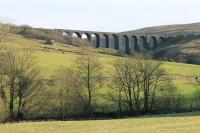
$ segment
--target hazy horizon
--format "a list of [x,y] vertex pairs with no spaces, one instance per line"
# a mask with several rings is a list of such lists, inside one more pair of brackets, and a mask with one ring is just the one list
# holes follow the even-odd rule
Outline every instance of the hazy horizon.
[[5,0],[7,1],[0,0],[1,9],[0,16],[0,21],[7,22],[19,25],[29,25],[33,27],[40,28],[50,28],[52,29],[57,28],[61,29],[84,30],[93,31],[116,32],[120,32],[134,30],[147,27],[178,24],[182,24],[195,23],[200,22],[200,1],[196,0],[170,0],[166,1],[154,0],[147,1],[143,0],[118,0],[120,1],[112,0],[75,0],[71,1],[59,0],[42,0],[44,1],[36,0],[17,0],[19,1]]

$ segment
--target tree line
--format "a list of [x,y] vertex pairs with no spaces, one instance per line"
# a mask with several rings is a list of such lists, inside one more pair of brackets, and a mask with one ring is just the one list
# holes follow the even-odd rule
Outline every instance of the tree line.
[[[33,51],[29,49],[22,49],[8,48],[4,45],[11,39],[12,30],[8,27],[4,28],[0,27],[2,33],[0,33],[1,37],[0,43],[1,47],[0,62],[0,83],[1,87],[0,94],[0,120],[4,122],[9,121],[17,121],[29,119],[62,119],[62,120],[78,118],[115,117],[142,115],[152,113],[167,113],[172,112],[183,111],[187,108],[183,107],[186,102],[181,94],[175,86],[165,70],[161,67],[164,62],[150,60],[139,55],[137,56],[126,58],[119,58],[112,62],[114,69],[110,70],[109,76],[105,76],[102,72],[103,67],[101,61],[97,52],[89,46],[85,46],[81,48],[80,54],[74,61],[75,65],[70,68],[60,67],[54,72],[54,76],[47,82],[42,79],[40,70]],[[195,100],[198,100],[199,95],[195,95]],[[195,79],[199,84],[199,78]],[[200,94],[199,91],[194,94]],[[193,103],[191,99],[191,105]]]

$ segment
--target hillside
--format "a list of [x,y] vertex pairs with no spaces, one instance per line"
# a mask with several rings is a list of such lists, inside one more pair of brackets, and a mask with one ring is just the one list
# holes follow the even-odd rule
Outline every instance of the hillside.
[[[39,79],[47,81],[52,81],[53,77],[59,69],[63,68],[73,68],[74,71],[77,67],[76,61],[74,60],[83,55],[80,52],[81,47],[67,44],[59,43],[55,43],[51,45],[44,44],[44,40],[26,38],[22,36],[16,35],[10,42],[6,44],[6,48],[15,48],[16,51],[20,52],[24,48],[28,48],[33,50],[33,53],[36,58],[38,68],[41,72],[40,73]],[[200,76],[200,66],[188,64],[171,62],[163,62],[161,67],[165,69],[172,79],[179,93],[177,93],[175,97],[183,97],[183,104],[180,105],[181,108],[189,110],[193,101],[194,96],[194,92],[196,92],[197,88],[195,85],[195,77]],[[38,105],[30,109],[30,114],[34,114],[27,117],[31,119],[36,119],[40,118],[44,119],[51,118],[60,118],[60,112],[58,111],[59,97],[58,98],[59,93],[59,89],[55,88],[50,85],[45,85],[41,90],[40,95],[33,99],[32,103]],[[100,70],[101,75],[109,78],[114,70],[113,64],[116,59],[123,58],[128,58],[126,57],[117,56],[105,53],[103,49],[92,49],[98,51],[99,53],[100,62],[102,66]],[[99,96],[96,100],[97,106],[96,111],[112,112],[116,110],[117,106],[104,97],[110,93],[111,89],[106,85],[101,87],[98,91]],[[192,105],[193,109],[198,107],[196,102]],[[105,80],[105,84],[109,83]]]
[[167,25],[161,26],[149,27],[135,30],[129,31],[126,32],[144,33],[148,33],[149,32],[154,33],[158,33],[162,32],[162,33],[164,32],[171,35],[178,34],[199,34],[200,32],[200,23],[194,23],[190,24],[183,24]]
[[[152,49],[146,52],[150,52],[154,58],[155,59],[159,59],[184,63],[196,64],[200,64],[199,39],[200,41],[200,23],[194,23],[192,24],[186,24],[161,26],[145,28],[131,31],[127,31],[126,33],[130,32],[141,33],[150,33],[148,32],[155,33],[165,33],[169,35],[175,36],[167,38],[165,42],[161,44],[157,47]],[[69,36],[65,37],[59,34],[61,33],[56,30],[48,29],[37,28],[25,27],[22,26],[18,29],[20,29],[20,33],[19,34],[25,37],[26,37],[34,39],[51,40],[52,39],[60,43],[71,44],[77,46],[86,44],[90,44],[86,40],[82,40],[77,38],[76,39],[72,37]],[[118,52],[114,52],[115,55]]]
[[[34,53],[37,58],[39,68],[41,69],[42,78],[45,79],[50,79],[54,74],[55,70],[59,67],[63,66],[64,67],[74,67],[74,61],[76,57],[81,56],[78,52],[80,49],[80,47],[60,43],[56,43],[53,45],[45,45],[42,40],[33,39],[25,38],[21,36],[15,36],[15,37],[11,42],[7,44],[7,47],[14,47],[17,49],[26,48],[30,48],[35,51]],[[162,67],[169,73],[167,74],[175,75],[179,77],[180,76],[177,80],[174,80],[175,83],[179,88],[184,90],[183,92],[187,94],[191,94],[194,90],[195,89],[192,84],[194,83],[193,81],[182,78],[181,77],[195,77],[200,75],[200,66],[180,63],[169,62],[165,62]],[[99,55],[103,66],[102,71],[105,76],[109,76],[113,69],[112,63],[118,58],[126,58],[107,54],[104,54],[102,49],[97,49],[100,54]]]
[[[7,47],[24,48],[30,48],[35,51],[35,55],[38,57],[39,63],[43,66],[42,70],[44,67],[48,67],[44,69],[49,72],[49,70],[61,65],[68,67],[69,67],[74,64],[73,63],[73,59],[81,55],[77,52],[80,50],[80,47],[75,46],[66,44],[58,43],[53,44],[55,45],[45,45],[42,40],[33,39],[25,38],[21,36],[15,36],[15,37],[12,41],[7,44]],[[165,62],[163,66],[168,72],[170,74],[179,74],[185,76],[196,76],[200,75],[200,66],[196,65],[192,65],[180,63]],[[119,58],[126,58],[113,55],[110,55],[105,52],[104,49],[97,49],[97,50],[100,54],[100,58],[103,63],[104,67],[105,66],[104,70],[112,69],[111,63],[116,59]],[[47,77],[51,75],[46,72],[43,72],[48,75],[47,76]],[[186,71],[189,67],[191,71]],[[184,71],[178,71],[176,70],[181,70],[180,69]]]
[[[199,47],[200,39],[197,38],[200,36],[192,36],[187,37],[183,36],[179,36],[174,38],[169,38],[166,42],[150,51],[154,58],[162,59],[166,61],[162,66],[169,74],[175,77],[174,82],[176,86],[180,89],[182,94],[190,97],[196,89],[194,85],[194,80],[190,80],[200,75],[200,66],[181,63],[175,63],[175,61],[178,62],[194,63],[198,64],[198,62],[194,62],[193,58],[198,60],[199,60]],[[45,45],[44,40],[52,37],[52,36],[59,40],[60,39],[64,39],[53,35],[57,33],[52,30],[34,29],[33,30],[29,29],[27,33],[31,33],[31,36],[16,35],[12,41],[7,44],[8,47],[14,47],[18,49],[25,48],[29,48],[35,51],[35,56],[37,57],[38,65],[41,71],[41,79],[51,79],[54,74],[55,70],[56,70],[60,67],[68,67],[70,68],[75,66],[74,61],[76,57],[81,56],[78,52],[80,49],[79,45],[67,44],[67,41],[62,43],[63,42],[56,41],[56,43],[52,45]],[[103,76],[110,76],[110,72],[112,72],[114,68],[113,68],[112,64],[116,59],[125,57],[114,56],[116,51],[109,49],[105,49],[97,48],[99,53],[101,62],[103,66],[102,70]],[[41,39],[34,35],[39,35],[39,37],[45,37]],[[192,58],[187,58],[191,56]]]
[[172,38],[168,38],[164,43],[157,47],[151,50],[154,58],[157,59],[161,59],[171,61],[187,63],[194,64],[200,64],[200,36],[191,35],[183,36],[179,35],[179,36]]
[[140,33],[165,33],[170,36],[174,36],[166,39],[164,43],[160,44],[158,47],[151,49],[151,53],[154,58],[155,59],[159,59],[171,61],[186,63],[195,64],[200,64],[200,23],[194,23],[190,24],[183,24],[169,25],[161,26],[149,27],[125,32],[127,33],[131,32]]

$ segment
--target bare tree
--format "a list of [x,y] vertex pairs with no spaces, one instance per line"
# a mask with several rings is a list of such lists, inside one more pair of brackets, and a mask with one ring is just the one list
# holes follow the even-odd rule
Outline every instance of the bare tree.
[[147,113],[152,111],[158,99],[160,94],[166,89],[166,86],[168,86],[171,80],[163,68],[161,68],[161,65],[164,64],[160,61],[146,60],[148,59],[143,58],[139,59],[141,60],[138,65],[138,71],[140,74],[140,84],[142,88],[143,94],[143,109],[144,113]]
[[82,47],[82,51],[81,52],[83,55],[77,58],[75,62],[77,66],[77,73],[79,76],[82,82],[81,95],[85,101],[85,110],[90,114],[91,114],[93,110],[92,105],[94,103],[92,103],[97,93],[97,89],[99,84],[99,72],[101,68],[101,66],[98,57],[97,53],[90,47],[88,46],[89,47],[85,46],[87,47]]
[[0,122],[2,122],[6,121],[8,113],[7,110],[7,90],[5,85],[4,83],[0,89]]
[[194,101],[199,107],[200,105],[200,77],[197,77],[195,78],[196,82],[195,87],[196,87],[196,91],[193,93],[194,97]]
[[4,72],[5,75],[8,76],[9,80],[8,78],[9,84],[9,108],[10,120],[13,120],[14,118],[14,95],[16,87],[15,85],[17,78],[17,73],[18,69],[17,71],[18,66],[17,62],[17,58],[15,54],[15,50],[10,50],[6,52],[2,61],[2,65]]
[[61,114],[62,119],[64,120],[69,114],[72,109],[72,105],[70,104],[74,101],[72,101],[72,97],[74,92],[76,81],[75,75],[73,70],[69,68],[65,68],[61,67],[57,70],[56,71],[56,75],[54,76],[55,84],[55,88],[58,89],[58,93],[59,101],[60,101],[59,106]]
[[161,95],[159,101],[161,101],[157,103],[160,105],[158,105],[160,109],[170,111],[176,111],[181,105],[181,101],[183,101],[183,99],[180,99],[183,97],[179,91],[178,90],[176,86],[174,86],[174,84],[170,81],[169,81],[164,84],[166,84],[161,91]]
[[107,93],[104,97],[106,99],[112,102],[117,105],[117,111],[119,116],[121,115],[123,106],[124,104],[122,93],[122,88],[121,88],[117,86],[115,86],[115,82],[113,80],[112,83],[109,85],[110,91],[108,92]]
[[120,99],[124,99],[119,101],[123,101],[123,105],[126,102],[129,108],[129,112],[132,113],[135,111],[137,112],[135,113],[139,113],[141,104],[141,87],[140,74],[138,70],[138,65],[140,61],[140,60],[135,59],[131,58],[126,58],[124,59],[119,59],[115,61],[114,66],[115,70],[113,75],[112,76],[114,87],[112,87],[112,90],[118,90],[118,91],[120,95],[117,96],[121,96],[117,98]]
[[4,71],[4,75],[8,78],[8,82],[9,94],[9,107],[10,121],[14,120],[14,104],[15,98],[18,99],[18,103],[17,110],[18,108],[17,115],[18,119],[22,119],[24,111],[25,104],[38,92],[36,91],[39,86],[38,77],[39,73],[36,68],[35,65],[34,59],[31,51],[27,50],[23,50],[21,51],[14,49],[9,48],[11,49],[7,49],[7,50],[1,61],[2,69]]
[[[0,57],[2,61],[2,57],[3,59],[5,55],[4,55],[2,51],[5,47],[5,44],[10,41],[12,40],[13,34],[13,33],[17,33],[17,29],[13,26],[6,24],[0,24]],[[7,88],[5,83],[4,76],[5,74],[2,64],[4,65],[4,63],[0,62],[1,64],[0,69],[1,67],[0,75],[1,83],[0,81],[1,85],[0,83],[1,91],[1,95],[3,103],[3,107],[6,112],[7,110],[7,99],[6,92],[8,92],[6,88]],[[4,115],[5,117],[5,114]]]
[[18,31],[17,27],[13,26],[14,25],[4,24],[0,24],[0,50],[2,50],[5,46],[6,43],[12,40],[13,36],[13,34],[18,32]]
[[18,99],[18,104],[17,119],[19,120],[23,119],[25,108],[28,102],[30,102],[34,96],[36,96],[39,92],[39,90],[42,84],[42,82],[39,82],[39,71],[36,66],[36,64],[32,51],[28,50],[23,50],[23,52],[18,58],[17,78],[17,82],[16,95]]
[[161,79],[162,75],[164,75],[165,74],[163,69],[160,69],[160,67],[162,63],[158,61],[155,61],[143,59],[142,60],[138,66],[138,71],[139,71],[141,76],[141,80],[143,91],[144,101],[144,105],[143,109],[146,114],[151,109],[153,108],[153,104],[155,99],[156,93],[159,88],[158,87],[159,82]]
[[119,89],[120,88],[122,88],[123,91],[127,100],[128,105],[131,113],[134,109],[133,104],[133,88],[135,88],[134,75],[135,77],[135,70],[133,62],[129,59],[125,59],[123,60],[118,60],[114,66],[115,66],[115,71],[116,75],[114,76],[116,84],[118,84]]
[[196,81],[200,86],[200,77],[196,77]]
[[121,59],[116,61],[114,65],[115,69],[115,72],[113,76],[115,86],[115,90],[121,88],[120,90],[122,93],[121,97],[125,97],[126,101],[127,104],[129,108],[129,112],[132,113],[135,111],[137,114],[141,112],[141,105],[143,105],[143,113],[147,113],[153,110],[158,100],[160,95],[165,91],[162,90],[166,90],[166,86],[168,86],[169,81],[171,81],[164,70],[164,69],[161,68],[162,62],[158,61],[148,60],[142,57],[138,57],[134,59],[132,58],[127,58]]

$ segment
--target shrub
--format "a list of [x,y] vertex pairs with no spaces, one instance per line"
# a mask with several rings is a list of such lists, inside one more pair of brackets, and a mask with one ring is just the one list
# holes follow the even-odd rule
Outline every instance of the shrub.
[[43,40],[48,41],[46,40],[50,41],[48,40],[53,40],[60,43],[69,44],[77,46],[82,45],[89,45],[89,42],[87,40],[83,40],[78,38],[75,38],[71,36],[63,36],[60,32],[56,30],[44,29],[39,29],[27,27],[21,27],[20,32],[20,34],[26,37],[31,38]]
[[0,99],[0,122],[6,122],[8,118],[8,111],[7,111],[5,103],[3,102],[1,98]]

